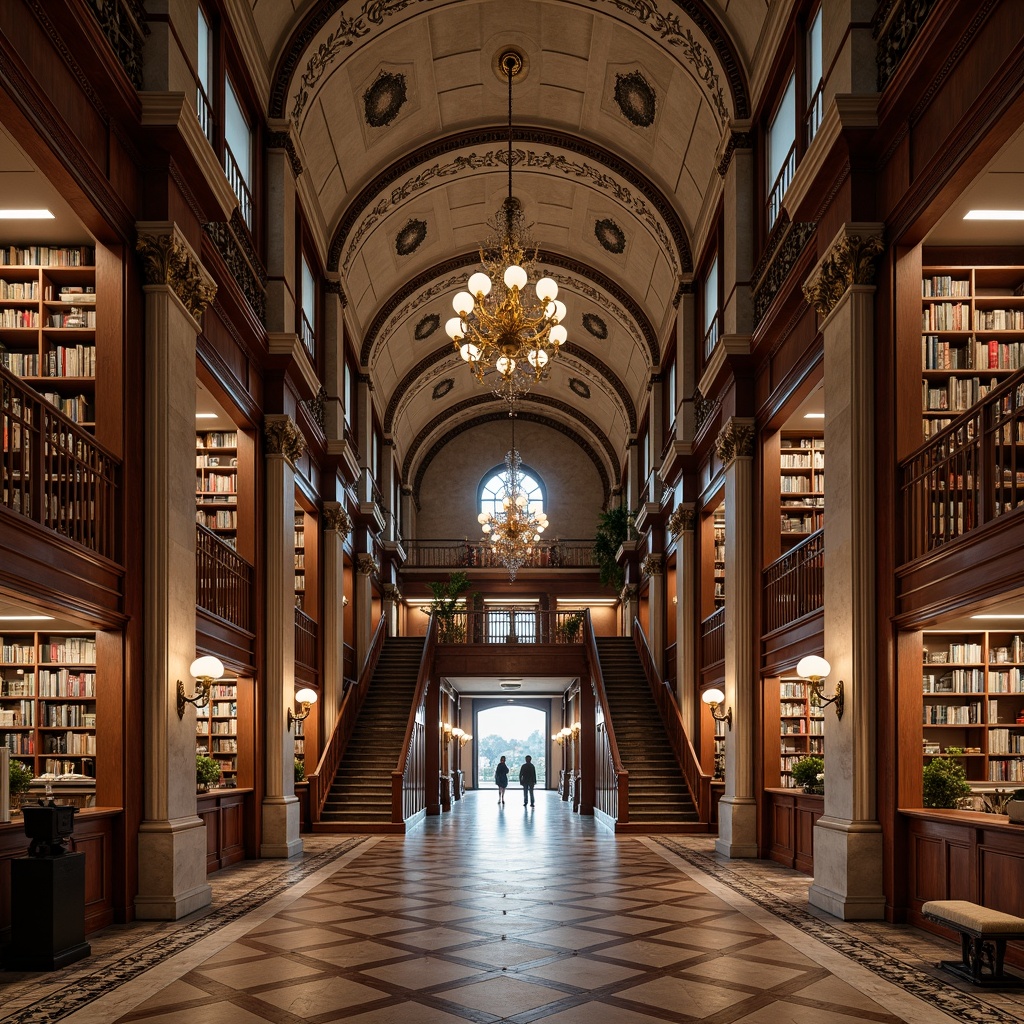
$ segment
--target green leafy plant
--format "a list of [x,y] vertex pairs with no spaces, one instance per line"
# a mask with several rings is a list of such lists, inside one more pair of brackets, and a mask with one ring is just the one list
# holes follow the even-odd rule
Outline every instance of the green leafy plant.
[[621,590],[624,583],[624,569],[617,563],[616,556],[618,550],[627,539],[635,539],[639,536],[634,526],[636,513],[630,511],[625,504],[600,512],[598,516],[598,525],[595,537],[592,556],[594,563],[600,568],[600,585],[612,587],[616,592]]
[[305,770],[305,764],[303,759],[296,757],[294,759],[294,781],[297,783],[304,782],[306,777]]
[[791,776],[795,784],[803,788],[805,792],[824,793],[824,763],[823,758],[816,756],[808,756],[794,763],[791,770]]
[[923,802],[925,807],[934,808],[956,808],[972,793],[962,762],[945,757],[934,757],[923,767]]
[[12,797],[28,792],[33,776],[32,771],[22,762],[12,758],[9,763],[9,793]]
[[219,780],[221,773],[221,769],[219,763],[211,757],[197,752],[196,757],[196,778],[197,786],[204,786],[208,787]]
[[460,599],[471,586],[467,573],[460,570],[449,574],[447,581],[434,581],[427,584],[433,597],[431,604],[422,610],[426,614],[435,613],[438,620],[438,641],[444,643],[459,643],[465,641],[465,624],[459,620]]
[[570,643],[574,643],[578,641],[580,637],[584,620],[584,612],[578,611],[567,616],[562,619],[557,628],[557,632],[564,642]]

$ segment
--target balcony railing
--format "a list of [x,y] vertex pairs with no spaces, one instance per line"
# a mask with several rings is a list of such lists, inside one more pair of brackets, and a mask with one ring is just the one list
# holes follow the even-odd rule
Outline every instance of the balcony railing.
[[214,140],[214,126],[213,111],[208,97],[201,83],[197,79],[196,86],[196,111],[203,133],[212,145]]
[[710,361],[718,341],[719,335],[719,322],[720,318],[717,311],[712,320],[705,333],[703,343],[703,356],[705,364]]
[[811,98],[805,117],[806,139],[808,146],[815,136],[820,126],[823,113],[823,81],[819,80],[818,84]]
[[723,605],[700,623],[700,638],[701,664],[704,669],[724,660],[725,646],[725,609]]
[[88,433],[0,365],[0,426],[2,430],[2,505],[112,561],[118,558],[118,499],[119,461]]
[[296,606],[295,611],[295,650],[294,654],[295,664],[315,671],[317,667],[317,647],[318,625],[316,621]]
[[232,548],[206,527],[197,523],[197,557],[196,562],[197,606],[202,609],[248,632],[254,632],[255,625],[252,613],[253,567]]
[[459,611],[438,619],[438,643],[471,644],[500,644],[519,643],[556,644],[579,643],[583,641],[584,612],[567,610],[543,611],[533,606],[516,607],[503,606],[480,611]]
[[901,464],[899,471],[903,521],[903,562],[912,561],[1024,505],[1024,374],[1018,373],[984,397],[978,404],[927,440],[926,444]]
[[315,366],[316,359],[316,339],[314,330],[312,325],[304,312],[302,312],[301,317],[300,334],[302,343]]
[[775,223],[781,211],[781,204],[795,171],[796,161],[796,145],[794,141],[770,190],[767,205],[767,224],[770,229]]
[[780,629],[823,607],[824,557],[824,530],[818,530],[810,535],[763,571],[763,620],[765,633]]
[[[461,540],[428,538],[404,541],[408,557],[404,568],[503,568],[502,564],[486,544]],[[541,568],[548,569],[596,569],[592,558],[593,540],[555,539],[549,542],[538,542],[531,556],[523,565],[523,569]]]
[[229,146],[225,142],[224,162],[225,172],[230,185],[239,202],[240,212],[245,224],[251,232],[253,226],[252,221],[252,212],[253,206],[252,197],[247,183]]

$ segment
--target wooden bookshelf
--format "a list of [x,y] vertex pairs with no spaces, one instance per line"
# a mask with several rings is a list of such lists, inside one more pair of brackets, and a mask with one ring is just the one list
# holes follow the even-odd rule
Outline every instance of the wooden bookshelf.
[[819,432],[806,432],[790,433],[784,432],[781,437],[780,460],[781,547],[783,552],[824,526],[824,487],[825,483],[824,436]]
[[713,521],[713,564],[714,586],[714,610],[724,607],[725,601],[726,573],[725,554],[726,532],[725,507],[721,505],[715,511]]
[[206,754],[218,762],[221,768],[221,779],[217,786],[230,788],[238,785],[238,692],[236,680],[223,678],[212,685],[209,705],[197,709],[196,726],[196,752]]
[[95,429],[96,407],[97,300],[95,251],[88,247],[22,247],[0,246],[0,362],[75,422],[89,429]]
[[295,575],[294,586],[296,607],[305,611],[306,582],[305,521],[305,514],[300,508],[296,508],[294,520],[294,563]]
[[923,437],[928,438],[971,407],[1013,373],[1024,367],[1024,266],[923,265],[922,269],[921,306],[921,348]]
[[924,632],[922,639],[922,754],[925,762],[938,755],[948,755],[952,747],[956,756],[962,757],[969,781],[1024,785],[1024,632],[972,632]]
[[779,681],[778,716],[780,785],[785,788],[795,788],[791,773],[794,764],[805,757],[814,756],[824,757],[823,711],[820,705],[813,704],[810,697],[808,684],[801,678],[782,677]]
[[0,641],[0,743],[9,749],[12,757],[22,761],[37,776],[72,776],[95,779],[96,775],[97,671],[96,634],[86,632],[64,633],[27,633],[4,633]]
[[196,434],[196,521],[209,529],[232,548],[237,548],[237,506],[238,482],[237,431],[203,431]]

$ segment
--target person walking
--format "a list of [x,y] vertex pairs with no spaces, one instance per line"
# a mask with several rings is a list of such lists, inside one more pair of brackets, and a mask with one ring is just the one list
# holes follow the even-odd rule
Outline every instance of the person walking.
[[531,807],[534,806],[534,789],[537,779],[535,766],[532,763],[532,757],[527,755],[519,773],[519,782],[523,786],[524,804],[524,808],[528,802]]
[[506,762],[506,758],[503,754],[495,770],[494,780],[498,788],[498,804],[503,806],[505,802],[504,797],[506,789],[508,785],[509,772],[509,768]]

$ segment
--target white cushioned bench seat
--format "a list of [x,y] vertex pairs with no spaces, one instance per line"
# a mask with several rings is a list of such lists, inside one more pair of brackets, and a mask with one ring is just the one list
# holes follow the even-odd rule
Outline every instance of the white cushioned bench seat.
[[924,917],[958,931],[961,937],[962,961],[942,961],[941,967],[978,985],[994,987],[1017,987],[1024,983],[1019,978],[1004,973],[1003,966],[1007,939],[1024,938],[1024,918],[998,911],[969,901],[957,900],[924,902],[921,911]]

